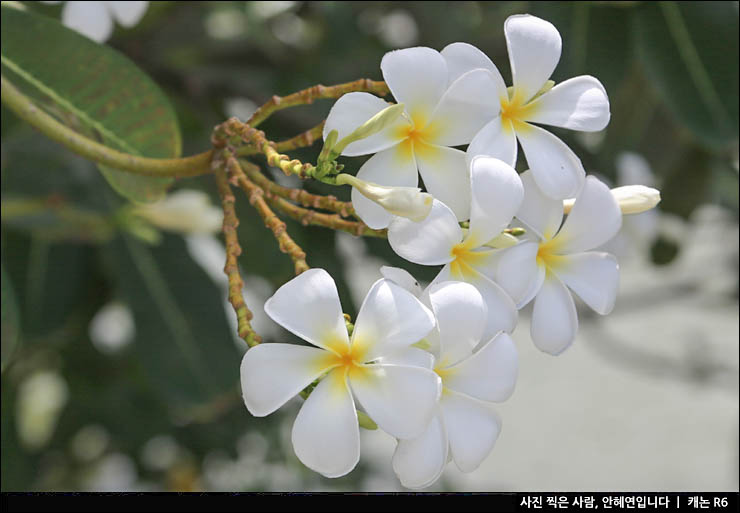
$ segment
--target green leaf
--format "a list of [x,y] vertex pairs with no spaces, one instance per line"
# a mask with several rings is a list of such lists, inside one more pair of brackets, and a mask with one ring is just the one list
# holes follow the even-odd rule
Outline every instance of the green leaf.
[[[7,7],[2,7],[2,71],[14,84],[62,122],[78,131],[120,151],[142,156],[165,158],[179,157],[181,149],[181,140],[177,119],[167,99],[155,83],[129,59],[109,47],[97,44],[49,18]],[[99,166],[102,173],[115,190],[129,199],[139,202],[151,202],[161,198],[172,182],[171,178],[148,177],[124,172],[103,166]]]
[[731,2],[645,2],[635,11],[633,27],[636,49],[647,74],[659,90],[661,96],[680,122],[690,129],[699,141],[710,147],[720,147],[735,140],[738,135],[738,24],[737,7]]
[[9,277],[6,273],[4,266],[0,264],[1,284],[0,283],[1,306],[1,332],[2,336],[0,340],[0,368],[3,373],[20,341],[20,327],[19,316],[15,293]]
[[166,234],[159,246],[149,247],[126,235],[118,238],[105,250],[120,298],[132,309],[136,327],[134,348],[145,371],[161,397],[179,407],[188,407],[214,400],[237,389],[240,357],[227,321],[224,306],[226,292],[219,290],[201,268],[189,257],[182,238]]

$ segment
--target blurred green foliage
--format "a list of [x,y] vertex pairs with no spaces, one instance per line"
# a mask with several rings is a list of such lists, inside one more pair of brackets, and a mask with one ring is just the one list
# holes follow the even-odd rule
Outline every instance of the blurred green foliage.
[[[255,468],[244,489],[316,488],[353,489],[365,474],[363,464],[346,478],[326,481],[298,464],[279,426],[290,410],[262,419],[253,419],[242,405],[238,389],[240,351],[234,343],[223,305],[223,292],[188,255],[181,237],[168,234],[160,245],[150,246],[123,232],[100,238],[91,226],[107,222],[124,203],[93,166],[25,126],[2,108],[2,203],[20,198],[48,208],[31,216],[2,218],[2,490],[85,489],[104,453],[127,453],[137,464],[139,481],[155,489],[190,489],[206,486],[204,470],[214,458],[234,458],[245,433],[257,429],[267,439],[266,463],[289,462],[300,481],[277,481]],[[211,128],[226,118],[229,99],[247,99],[255,104],[320,83],[328,85],[363,78],[382,79],[378,65],[383,54],[398,45],[442,48],[453,41],[467,41],[487,53],[511,83],[502,23],[511,14],[527,12],[552,21],[563,36],[563,55],[552,79],[559,81],[584,73],[602,80],[611,100],[612,121],[604,133],[590,137],[554,130],[582,159],[587,170],[615,181],[615,156],[626,150],[642,153],[650,162],[662,190],[661,210],[688,218],[698,205],[712,201],[738,214],[738,2],[287,2],[157,2],[134,29],[119,29],[109,44],[131,60],[160,87],[175,109],[186,156],[208,149]],[[69,387],[69,398],[50,440],[37,450],[21,444],[16,427],[17,389],[26,378],[41,368],[60,372]],[[292,266],[242,195],[237,197],[242,268],[278,286],[292,278]],[[134,343],[108,355],[92,346],[87,327],[97,311],[114,298],[132,308],[136,329]],[[331,269],[347,312],[355,315],[332,232],[287,221],[289,232],[308,253],[309,265]],[[262,127],[273,141],[290,137],[322,121],[332,102],[279,112]],[[107,91],[111,86],[133,97],[142,93],[125,77],[130,63],[108,51],[105,72],[70,70],[67,80],[83,77]],[[154,436],[170,434],[182,449],[177,460],[165,468],[142,464],[142,450]],[[86,460],[76,448],[83,427],[102,426],[109,436],[103,451]],[[429,281],[436,269],[409,265],[394,254],[383,239],[366,240],[370,252]],[[668,264],[680,250],[681,242],[662,236],[652,249],[655,263]],[[44,44],[9,26],[32,57],[29,66],[43,62]],[[173,187],[200,188],[218,202],[213,181],[207,176],[178,182]],[[60,7],[26,3],[35,16],[59,17]],[[63,207],[87,212],[88,225],[58,214]],[[293,152],[295,158],[315,162],[320,146]],[[323,184],[305,183],[309,191],[338,194]],[[363,159],[345,159],[347,173],[357,171]],[[173,146],[161,155],[178,153]],[[119,118],[108,119],[114,129]]]

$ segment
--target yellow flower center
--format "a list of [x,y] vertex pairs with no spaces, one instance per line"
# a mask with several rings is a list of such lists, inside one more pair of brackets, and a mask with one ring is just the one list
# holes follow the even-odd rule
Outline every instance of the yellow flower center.
[[411,115],[411,123],[404,125],[398,129],[397,137],[403,141],[400,144],[404,155],[410,156],[414,152],[418,152],[422,151],[436,138],[439,133],[439,128],[438,123],[428,123],[425,116],[417,113]]
[[334,369],[334,371],[339,370],[337,374],[344,375],[351,375],[353,378],[362,376],[365,372],[365,366],[367,350],[367,345],[362,343],[360,340],[356,340],[348,346],[344,342],[338,343],[326,343],[330,350],[326,356],[327,360],[324,361],[324,365]]
[[534,103],[530,102],[525,104],[522,94],[515,92],[511,98],[506,97],[500,99],[501,109],[501,115],[502,123],[505,128],[512,127],[518,130],[526,129],[526,120],[531,117],[535,109]]
[[563,257],[557,253],[561,244],[552,240],[547,240],[539,245],[537,256],[537,265],[543,265],[549,269],[553,269],[559,265]]
[[472,248],[469,240],[455,245],[451,250],[451,255],[455,259],[450,263],[451,277],[464,281],[468,281],[477,274],[474,268],[486,254],[482,252],[476,251]]

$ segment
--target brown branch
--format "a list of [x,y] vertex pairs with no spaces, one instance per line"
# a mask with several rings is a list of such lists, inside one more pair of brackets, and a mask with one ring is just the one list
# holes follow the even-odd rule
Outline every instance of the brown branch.
[[284,97],[274,96],[259,108],[250,118],[246,123],[253,127],[256,127],[276,111],[299,105],[310,104],[317,99],[325,99],[338,98],[347,93],[360,91],[369,92],[380,96],[384,96],[388,94],[389,90],[385,83],[381,81],[373,81],[369,79],[360,79],[352,82],[330,86],[317,85],[289,95]]
[[335,196],[331,195],[326,196],[313,194],[301,189],[291,188],[282,186],[272,181],[263,174],[257,165],[245,160],[239,160],[242,168],[251,180],[265,191],[299,204],[305,207],[317,208],[330,211],[338,214],[342,217],[346,217],[355,216],[355,212],[351,202],[346,202],[338,200]]
[[[342,231],[358,236],[366,236],[383,238],[387,238],[387,230],[375,230],[368,227],[364,223],[351,221],[344,219],[336,214],[327,214],[300,207],[275,194],[268,189],[263,192],[265,199],[273,206],[290,217],[298,221],[304,226],[311,225],[321,226]],[[234,174],[238,183],[249,195],[249,191],[245,185],[246,182],[254,184],[249,180],[239,165],[239,171]],[[252,166],[257,167],[250,163]]]
[[278,151],[286,151],[311,146],[317,140],[322,138],[325,120],[312,128],[292,138],[275,143],[275,149]]
[[310,268],[306,261],[306,254],[299,245],[295,243],[286,230],[286,225],[270,208],[263,197],[265,192],[247,178],[237,160],[230,150],[223,150],[222,154],[225,159],[225,164],[233,184],[241,187],[247,195],[250,203],[255,209],[263,220],[266,227],[270,229],[278,242],[281,251],[288,254],[294,263],[295,275],[300,274]]
[[252,314],[245,302],[242,294],[243,282],[238,265],[238,257],[242,251],[238,241],[237,232],[239,221],[236,215],[234,206],[235,198],[228,183],[225,171],[219,163],[214,162],[214,173],[224,213],[223,229],[226,245],[226,260],[224,271],[228,279],[228,299],[236,313],[238,324],[238,334],[251,348],[261,342],[261,338],[254,330],[251,325]]

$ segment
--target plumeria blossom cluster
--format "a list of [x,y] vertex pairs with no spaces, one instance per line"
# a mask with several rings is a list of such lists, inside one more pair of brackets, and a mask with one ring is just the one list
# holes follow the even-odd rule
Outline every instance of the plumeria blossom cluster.
[[[352,203],[359,217],[371,228],[387,228],[388,242],[396,253],[413,264],[442,267],[425,290],[404,269],[382,268],[383,277],[369,291],[352,326],[343,315],[334,281],[324,269],[310,269],[281,287],[264,306],[268,316],[312,346],[274,343],[255,346],[245,354],[241,369],[243,396],[249,412],[260,417],[271,413],[298,394],[307,397],[294,423],[292,436],[295,452],[306,466],[331,478],[352,471],[359,458],[359,426],[377,426],[399,440],[391,465],[404,486],[420,489],[435,483],[450,460],[463,472],[474,471],[491,451],[502,427],[494,405],[512,395],[518,371],[517,350],[510,336],[517,324],[519,310],[533,301],[530,335],[537,348],[554,356],[563,352],[576,340],[578,320],[573,293],[602,316],[612,310],[618,290],[619,268],[614,256],[597,250],[620,230],[623,214],[639,213],[654,207],[660,198],[657,190],[638,185],[611,190],[594,176],[587,177],[580,160],[566,144],[539,124],[584,131],[603,130],[611,117],[606,89],[592,76],[578,76],[556,85],[549,79],[560,58],[561,38],[553,24],[530,15],[515,15],[504,24],[513,84],[507,88],[496,66],[478,49],[466,43],[453,43],[439,52],[429,48],[410,48],[387,53],[379,66],[396,105],[367,93],[348,93],[335,102],[324,126],[325,147],[345,156],[371,155],[355,177],[339,174],[335,183],[352,185]],[[529,169],[520,174],[514,169],[520,143]],[[420,173],[427,192],[418,188]]]

